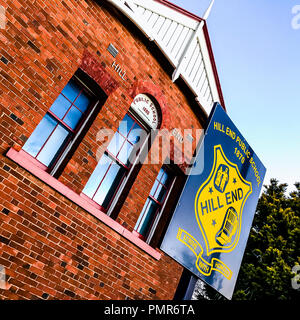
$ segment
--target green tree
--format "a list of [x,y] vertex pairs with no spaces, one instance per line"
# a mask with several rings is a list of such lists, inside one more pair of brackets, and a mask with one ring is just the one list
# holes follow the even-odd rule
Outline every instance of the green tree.
[[271,179],[270,185],[266,186],[264,191],[259,200],[251,231],[239,275],[233,299],[238,300],[261,300],[266,299],[279,300],[294,300],[300,298],[300,291],[292,288],[291,279],[296,275],[292,273],[292,269],[296,264],[300,264],[300,183],[295,184],[296,190],[287,197],[286,195],[287,184],[281,184],[275,179]]

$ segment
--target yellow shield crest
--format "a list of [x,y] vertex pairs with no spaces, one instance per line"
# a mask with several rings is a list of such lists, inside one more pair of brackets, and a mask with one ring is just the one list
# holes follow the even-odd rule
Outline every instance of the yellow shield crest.
[[242,221],[242,214],[244,205],[247,199],[252,192],[252,184],[244,179],[240,173],[237,165],[228,160],[224,153],[221,144],[214,146],[214,163],[210,174],[206,181],[202,184],[197,193],[195,200],[195,212],[197,221],[205,242],[207,255],[217,252],[230,252],[235,248],[239,240]]

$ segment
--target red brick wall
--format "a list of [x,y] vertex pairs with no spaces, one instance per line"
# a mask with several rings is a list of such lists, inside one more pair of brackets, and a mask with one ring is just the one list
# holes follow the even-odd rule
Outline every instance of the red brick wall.
[[[43,298],[48,299],[124,299],[128,297],[134,299],[172,299],[182,272],[182,267],[162,253],[161,259],[157,261],[91,215],[14,163],[4,155],[10,147],[20,150],[60,92],[81,64],[85,50],[97,59],[111,79],[119,84],[112,91],[93,124],[62,173],[58,180],[76,192],[80,193],[97,163],[95,155],[100,146],[95,137],[100,128],[111,128],[115,130],[129,108],[135,93],[152,93],[160,104],[163,114],[163,128],[201,128],[200,124],[189,107],[186,98],[138,36],[130,33],[110,9],[101,1],[55,1],[7,0],[3,5],[6,9],[7,21],[5,30],[0,30],[0,241],[0,264],[5,266],[9,290],[0,290],[0,298],[17,299]],[[116,219],[132,231],[161,165],[143,165]],[[120,50],[116,60],[126,71],[127,81],[123,81],[111,67],[114,58],[105,50],[111,42]],[[93,155],[86,154],[90,149]]]

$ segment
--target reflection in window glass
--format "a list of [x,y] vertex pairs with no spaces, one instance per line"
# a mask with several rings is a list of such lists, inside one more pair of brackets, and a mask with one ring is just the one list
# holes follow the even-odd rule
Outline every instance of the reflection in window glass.
[[96,203],[101,203],[103,207],[107,208],[116,190],[124,175],[124,171],[125,169],[116,163],[114,161],[112,164],[106,173],[106,174],[97,192],[94,197],[94,201],[98,202]]
[[64,116],[71,106],[71,104],[66,98],[61,95],[60,94],[56,100],[55,100],[50,109],[50,111],[58,117],[58,118],[63,119]]
[[48,115],[46,115],[41,121],[35,129],[32,134],[23,147],[23,150],[30,154],[31,156],[35,157],[38,153],[54,129],[57,123],[53,118]]
[[164,170],[161,168],[156,179],[158,181],[160,181],[164,173]]
[[69,132],[60,125],[58,125],[54,131],[49,137],[43,148],[39,154],[38,153],[37,160],[38,160],[47,166],[49,166],[51,162],[55,160],[65,142],[66,142],[69,135]]
[[154,197],[158,202],[162,203],[167,192],[167,188],[161,184],[160,183],[155,193]]
[[64,119],[64,123],[65,123],[74,130],[79,122],[82,116],[82,113],[74,106],[73,105],[67,114]]
[[108,156],[104,154],[101,158],[93,172],[84,188],[83,193],[92,199],[94,196],[101,181],[105,175],[105,174],[112,163],[113,162]]
[[172,177],[164,166],[159,172],[156,178],[147,200],[139,217],[134,230],[139,234],[142,239],[146,240],[147,237],[157,216],[161,209],[165,200],[171,184]]
[[132,145],[126,141],[123,145],[118,155],[117,154],[117,159],[121,161],[121,162],[127,166],[130,164],[130,157],[134,148],[133,145]]
[[66,98],[72,102],[76,99],[81,91],[80,87],[76,84],[74,80],[71,79],[69,82],[62,91],[62,93]]
[[89,105],[90,101],[89,97],[86,94],[82,93],[81,93],[79,97],[78,97],[74,103],[76,106],[77,107],[82,111],[80,112],[85,112],[87,109]]
[[159,205],[149,198],[148,198],[141,213],[137,222],[138,227],[137,227],[136,231],[140,234],[142,235],[146,235],[151,226],[160,207]]
[[119,153],[121,148],[125,141],[125,138],[122,136],[117,132],[116,132],[113,137],[107,148],[107,149],[113,156],[117,157],[117,156]]
[[159,182],[167,187],[170,181],[170,177],[168,173],[167,172],[163,172],[165,173],[163,174],[160,180],[161,181]]
[[140,140],[140,138],[145,132],[141,127],[136,124],[135,124],[130,132],[128,136],[128,139],[131,143],[135,144],[139,142]]
[[[23,150],[42,163],[47,167],[51,167],[57,159],[57,157],[61,155],[68,142],[75,133],[75,131],[84,115],[84,111],[88,110],[91,100],[85,92],[71,79],[54,102],[47,113],[31,135],[23,147]],[[73,104],[78,100],[78,108]]]
[[[105,152],[91,176],[84,189],[83,193],[100,205],[105,210],[108,208],[113,198],[123,179],[129,170],[136,155],[137,149],[134,144],[134,140],[138,140],[139,134],[144,140],[147,135],[145,130],[130,116],[126,114],[109,144]],[[132,133],[133,128],[137,131]],[[110,158],[110,162],[106,161]]]
[[153,198],[155,194],[159,184],[158,180],[156,179],[152,188],[150,192],[150,194]]
[[130,116],[126,114],[124,118],[120,124],[120,125],[117,131],[118,132],[123,136],[126,138],[127,138],[128,134],[132,128],[135,122],[134,121]]

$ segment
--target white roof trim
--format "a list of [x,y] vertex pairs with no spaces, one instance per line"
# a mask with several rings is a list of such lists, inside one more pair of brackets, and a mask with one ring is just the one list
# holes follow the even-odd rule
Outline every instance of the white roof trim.
[[145,35],[149,40],[154,41],[170,62],[174,66],[173,81],[175,81],[180,75],[193,92],[196,99],[206,114],[209,115],[214,103],[221,101],[211,59],[209,53],[208,46],[203,31],[204,21],[200,21],[182,13],[160,2],[153,0],[107,0],[127,16]]

